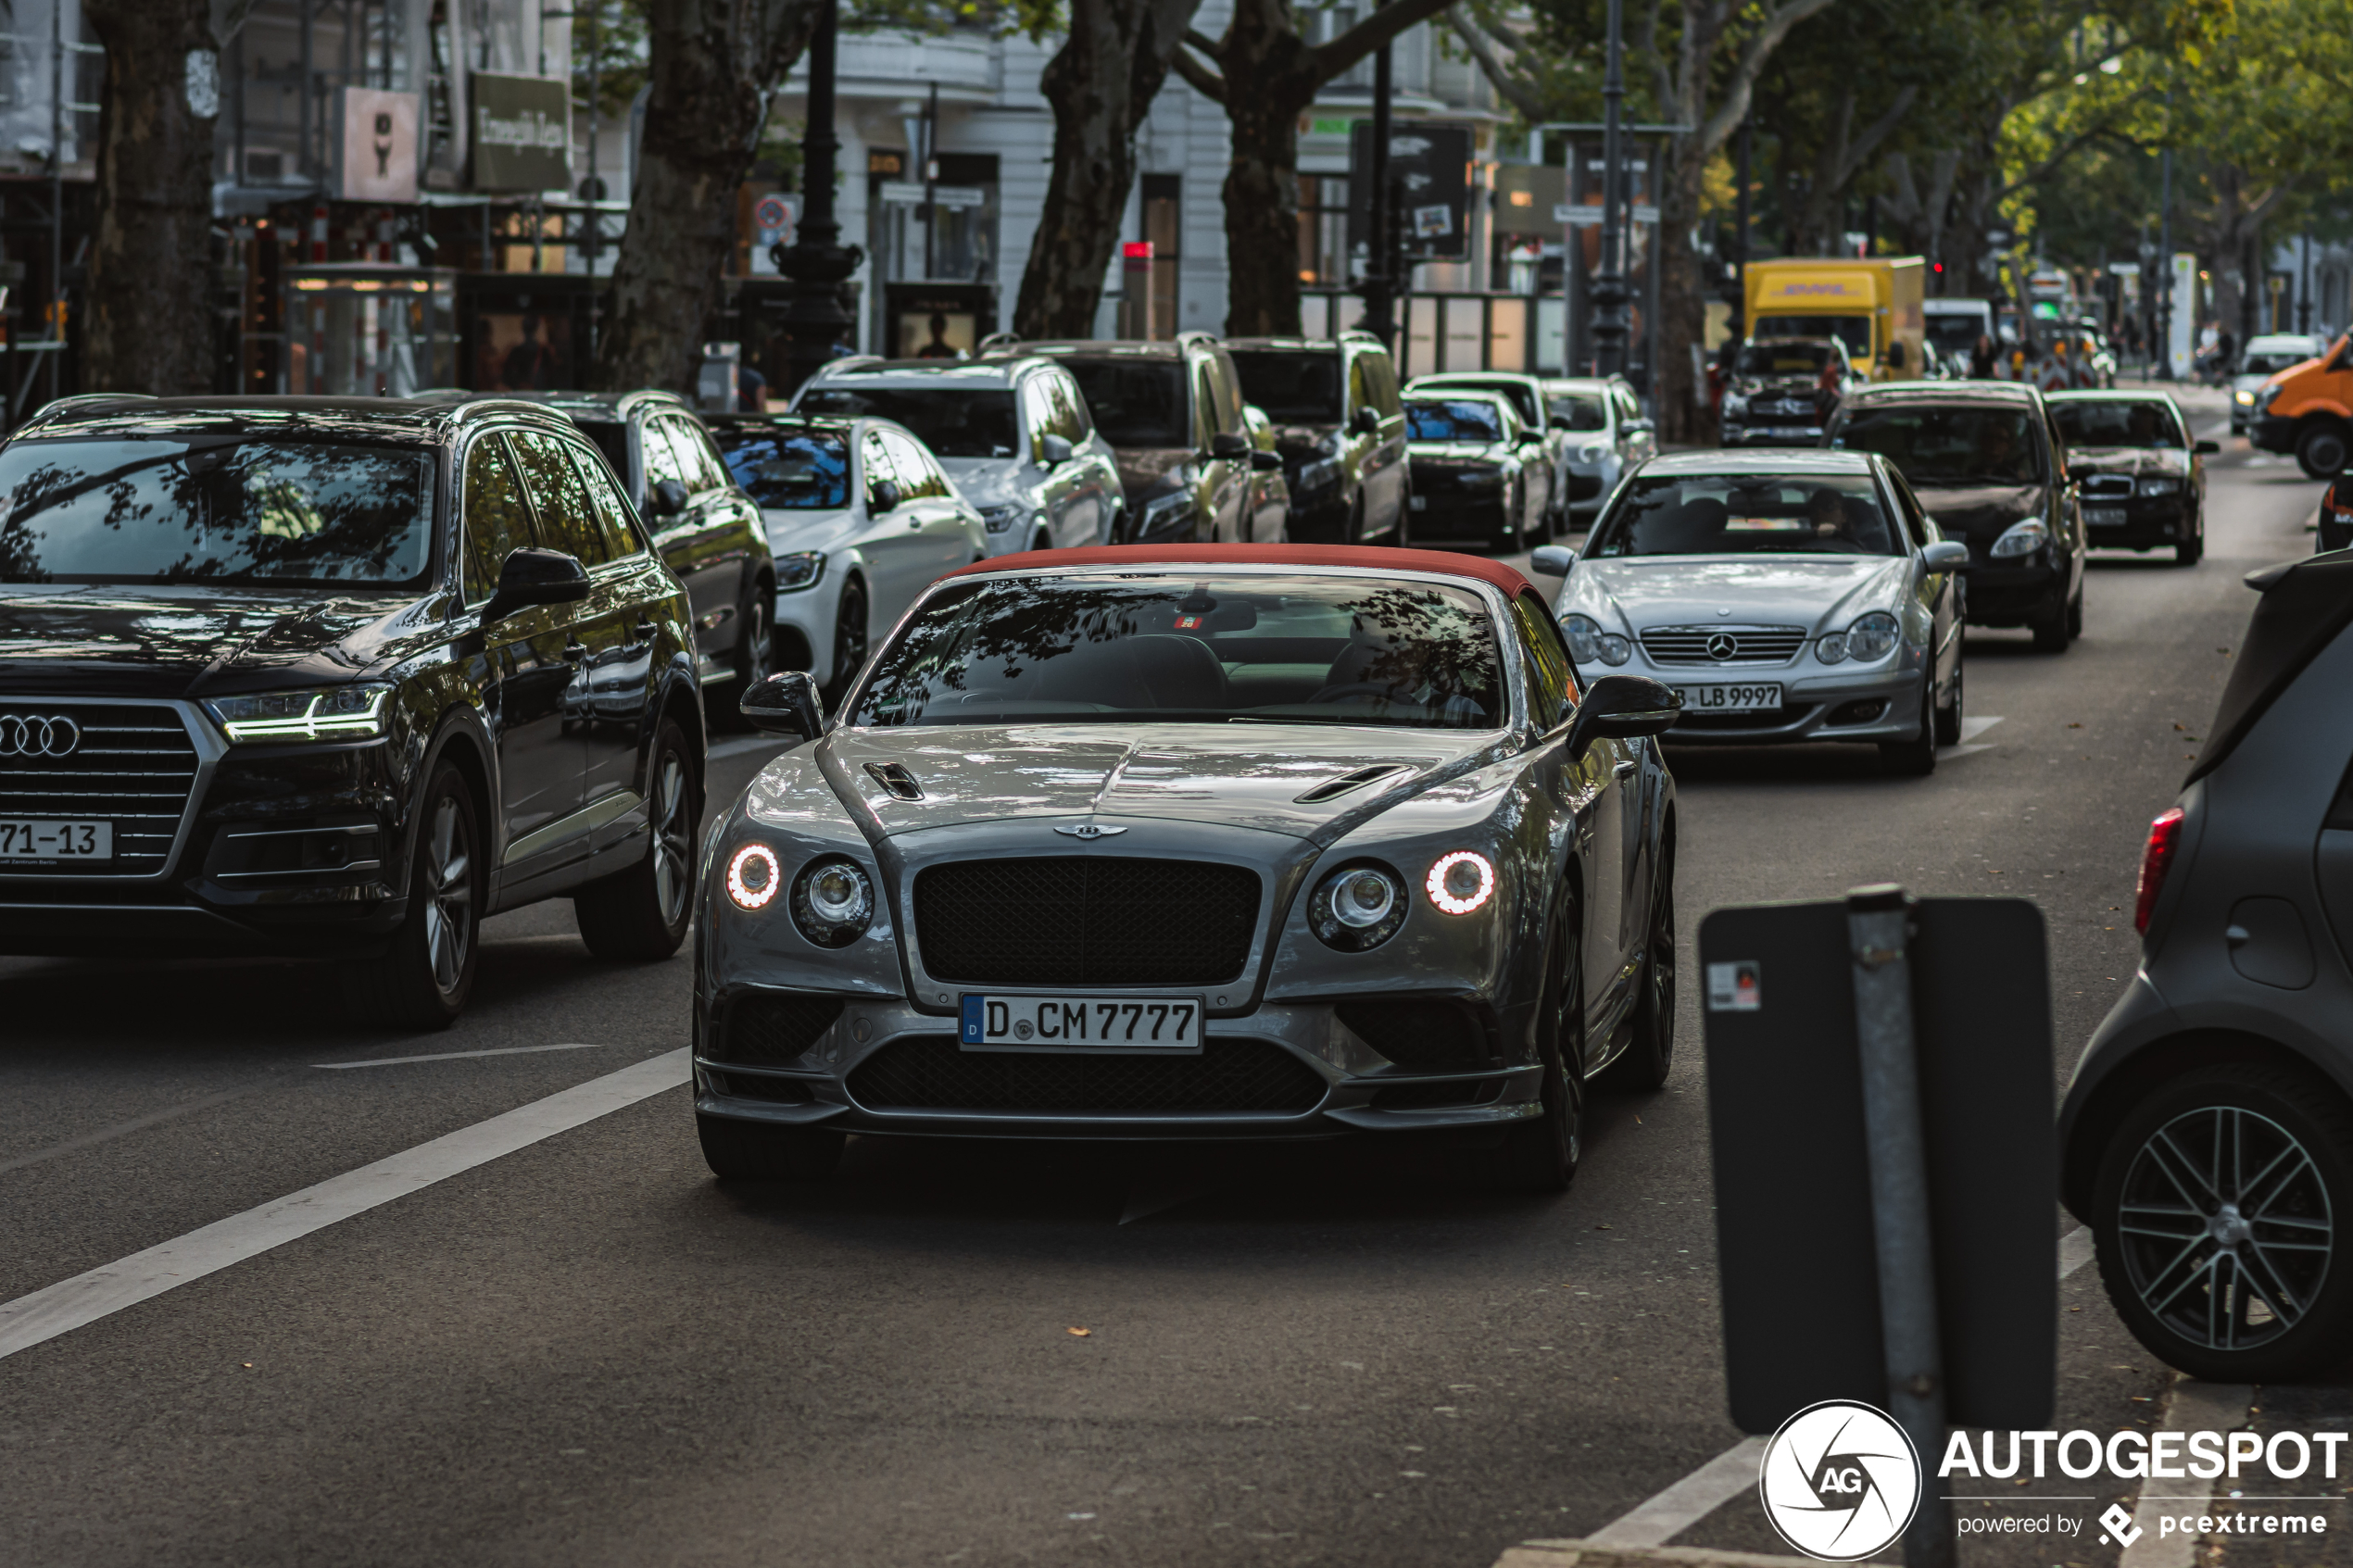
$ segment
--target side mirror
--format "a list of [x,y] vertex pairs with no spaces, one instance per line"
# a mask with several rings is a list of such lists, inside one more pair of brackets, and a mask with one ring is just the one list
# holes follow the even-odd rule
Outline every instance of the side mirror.
[[1250,458],[1251,466],[1254,471],[1280,471],[1284,467],[1284,461],[1278,453],[1263,450],[1253,449]]
[[1632,419],[1625,421],[1622,428],[1629,435],[1646,434],[1652,433],[1655,427],[1653,421],[1647,419]]
[[583,601],[588,596],[592,583],[583,564],[572,555],[544,547],[525,546],[511,552],[503,564],[495,594],[481,614],[481,624],[485,625],[524,608]]
[[1349,419],[1348,429],[1353,433],[1365,435],[1374,435],[1378,433],[1381,423],[1381,417],[1378,410],[1369,405],[1359,405]]
[[1572,421],[1566,416],[1555,414],[1548,418],[1548,427],[1553,430],[1564,432],[1572,432],[1574,428]]
[[1072,444],[1065,436],[1053,433],[1048,433],[1038,439],[1037,455],[1038,461],[1045,467],[1051,470],[1069,461],[1075,453]]
[[1221,432],[1213,434],[1208,453],[1213,459],[1246,460],[1254,448],[1247,437],[1238,433]]
[[2219,442],[2208,439],[2196,441],[2194,451],[2199,455],[2218,455],[2221,449]]
[[683,511],[687,505],[688,495],[683,483],[673,479],[663,479],[655,483],[649,495],[649,510],[657,517],[673,516]]
[[1952,540],[1941,540],[1926,546],[1922,552],[1922,560],[1927,571],[1933,572],[1965,570],[1970,561],[1970,552],[1967,543]]
[[1547,545],[1531,552],[1530,568],[1534,572],[1545,575],[1565,577],[1573,567],[1577,552],[1567,546]]
[[746,691],[739,703],[739,713],[757,729],[771,734],[796,734],[804,739],[815,739],[823,733],[824,721],[813,678],[806,671],[786,671],[769,675]]
[[1566,748],[1572,762],[1580,757],[1592,740],[1599,738],[1628,738],[1663,734],[1680,720],[1683,698],[1668,686],[1644,676],[1613,675],[1594,680],[1569,722]]
[[870,515],[882,515],[896,509],[900,503],[901,497],[899,486],[894,481],[884,481],[873,487],[867,501],[867,509]]

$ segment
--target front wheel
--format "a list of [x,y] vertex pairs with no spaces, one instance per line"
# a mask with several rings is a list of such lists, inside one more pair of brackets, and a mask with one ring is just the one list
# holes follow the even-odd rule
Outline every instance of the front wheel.
[[2345,470],[2349,458],[2353,458],[2353,433],[2334,420],[2321,419],[2309,423],[2297,434],[2295,450],[2296,458],[2306,477],[2316,480],[2330,480]]
[[2044,653],[2065,653],[2070,644],[2069,630],[2070,608],[2064,601],[2055,604],[2030,623],[2034,651]]
[[844,1134],[821,1128],[781,1127],[696,1113],[699,1144],[710,1170],[719,1180],[752,1182],[812,1181],[830,1175],[839,1163],[846,1141]]
[[830,680],[823,695],[829,706],[838,702],[866,660],[868,645],[866,593],[862,580],[853,576],[844,583],[837,608],[833,645],[833,666]]
[[773,603],[769,585],[756,580],[737,607],[736,621],[740,630],[729,659],[736,678],[705,693],[706,709],[713,726],[738,732],[751,727],[740,713],[741,697],[774,670]]
[[1881,764],[1887,772],[1905,776],[1926,776],[1933,773],[1936,764],[1936,735],[1931,679],[1924,674],[1919,714],[1919,726],[1916,738],[1906,741],[1880,743]]
[[1539,1022],[1541,1116],[1508,1123],[1496,1154],[1495,1172],[1501,1185],[1530,1193],[1559,1193],[1570,1187],[1581,1157],[1584,1027],[1581,980],[1581,948],[1576,904],[1565,901],[1556,918]]
[[674,721],[665,720],[658,731],[649,774],[648,811],[652,840],[646,856],[634,865],[585,886],[573,896],[579,934],[593,955],[606,961],[649,961],[668,959],[681,946],[691,920],[695,877],[695,847],[701,795],[682,732]]
[[1948,707],[1937,711],[1935,718],[1935,741],[1939,747],[1961,744],[1964,715],[1965,680],[1965,667],[1961,655],[1957,653],[1956,665],[1950,684]]
[[2188,520],[2176,545],[2175,553],[2176,564],[2183,566],[2196,565],[2202,558],[2204,542],[2202,511]]
[[1676,997],[1676,930],[1673,897],[1673,869],[1671,852],[1664,856],[1643,952],[1644,970],[1629,1047],[1611,1066],[1606,1076],[1612,1087],[1642,1092],[1656,1091],[1665,1085],[1672,1066]]
[[2131,1332],[2159,1360],[2199,1379],[2228,1383],[2273,1383],[2317,1376],[2344,1362],[2353,1348],[2353,1258],[2336,1257],[2335,1242],[2353,1215],[2353,1109],[2334,1088],[2308,1073],[2277,1067],[2233,1064],[2196,1069],[2163,1085],[2127,1114],[2101,1154],[2093,1222],[2103,1286]]
[[407,915],[382,956],[343,968],[346,1001],[360,1021],[418,1029],[445,1029],[461,1013],[475,976],[478,955],[480,836],[472,795],[459,769],[446,761],[436,765],[422,800],[410,871]]

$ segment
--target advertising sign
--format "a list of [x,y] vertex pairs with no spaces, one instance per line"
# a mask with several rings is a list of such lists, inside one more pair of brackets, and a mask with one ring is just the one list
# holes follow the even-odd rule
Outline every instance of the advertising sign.
[[[1468,257],[1473,132],[1466,127],[1406,121],[1390,127],[1389,169],[1392,185],[1391,214],[1403,232],[1403,252],[1411,260],[1461,260]],[[1372,135],[1370,120],[1357,120],[1351,140],[1348,237],[1351,249],[1370,245]]]
[[412,203],[417,199],[419,95],[413,94],[347,86],[339,88],[334,185],[337,195],[346,200]]
[[570,88],[561,79],[477,72],[471,79],[472,188],[484,191],[545,191],[570,187]]

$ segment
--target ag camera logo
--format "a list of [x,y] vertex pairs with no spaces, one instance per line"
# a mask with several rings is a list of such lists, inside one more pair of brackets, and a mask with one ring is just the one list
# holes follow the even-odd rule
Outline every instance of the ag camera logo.
[[1922,1491],[1922,1467],[1910,1439],[1886,1413],[1864,1403],[1828,1399],[1791,1416],[1773,1436],[1760,1467],[1759,1495],[1768,1518],[1784,1540],[1804,1555],[1822,1562],[1856,1562],[1876,1555],[1898,1540],[1915,1514]]

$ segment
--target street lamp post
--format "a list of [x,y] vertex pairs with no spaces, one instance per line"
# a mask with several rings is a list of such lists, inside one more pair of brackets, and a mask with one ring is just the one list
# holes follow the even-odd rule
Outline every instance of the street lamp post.
[[842,285],[864,261],[862,247],[842,245],[834,208],[836,167],[840,145],[836,132],[836,73],[838,0],[824,0],[809,47],[809,82],[801,176],[802,209],[792,246],[774,246],[771,254],[778,270],[795,283],[783,323],[787,393],[797,388],[826,362],[855,323],[841,303]]
[[1627,307],[1630,296],[1623,271],[1623,192],[1621,118],[1623,95],[1623,0],[1609,0],[1607,14],[1607,51],[1604,94],[1604,182],[1599,265],[1590,291],[1592,331],[1595,346],[1597,374],[1607,376],[1624,371],[1628,332]]
[[1390,104],[1393,87],[1391,45],[1384,43],[1377,53],[1373,91],[1368,177],[1370,181],[1367,264],[1359,291],[1364,307],[1357,327],[1373,334],[1394,354],[1397,332],[1393,312],[1397,281],[1393,275],[1390,232],[1393,222],[1390,186]]

